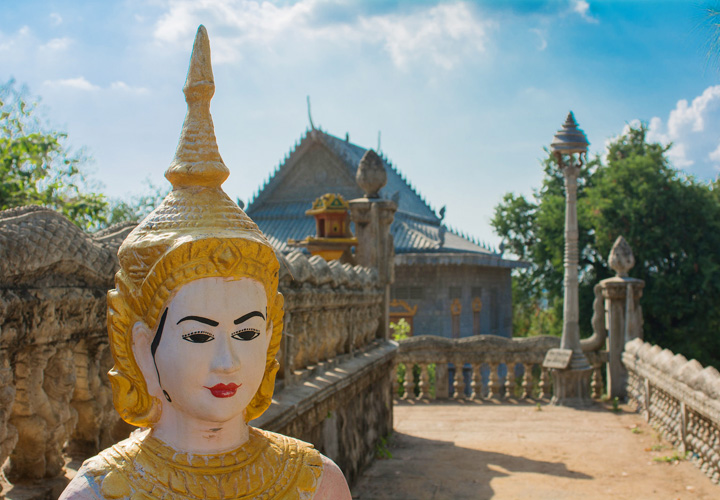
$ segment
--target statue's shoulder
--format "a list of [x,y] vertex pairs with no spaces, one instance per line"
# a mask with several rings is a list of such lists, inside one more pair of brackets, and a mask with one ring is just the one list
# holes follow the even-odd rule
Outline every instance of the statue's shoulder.
[[250,427],[250,441],[259,440],[266,441],[275,452],[281,454],[291,453],[299,455],[313,465],[322,465],[321,455],[312,444],[292,437],[277,433],[256,428]]
[[319,453],[312,444],[284,435],[258,429],[252,429],[271,444],[271,448],[284,450],[283,454],[289,453],[291,456],[300,458],[299,462],[304,464],[300,469],[299,474],[312,475],[312,480],[308,477],[308,486],[307,490],[313,500],[351,500],[351,494],[346,480],[341,470],[332,460]]
[[133,462],[140,448],[139,443],[141,439],[146,433],[139,433],[135,432],[131,437],[116,444],[85,461],[73,479],[58,500],[97,500],[126,498],[130,493],[130,485],[124,470],[133,467]]
[[282,498],[290,497],[292,491],[292,498],[312,498],[323,478],[324,466],[323,457],[317,449],[311,444],[298,439],[280,434],[250,427],[250,442],[258,443],[263,452],[263,462],[269,465],[268,469],[277,473],[276,484],[283,493]]

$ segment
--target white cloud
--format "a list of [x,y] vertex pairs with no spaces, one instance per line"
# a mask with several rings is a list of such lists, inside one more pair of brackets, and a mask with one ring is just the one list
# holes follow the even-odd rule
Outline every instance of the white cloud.
[[50,17],[53,24],[57,26],[58,25],[62,24],[63,20],[60,14],[55,12],[51,13],[50,13],[49,17]]
[[132,93],[143,94],[148,92],[147,88],[141,87],[133,87],[122,81],[117,81],[110,84],[110,90],[125,92]]
[[488,23],[478,22],[468,4],[457,3],[455,4],[441,4],[426,10],[408,15],[376,16],[369,18],[361,18],[359,28],[363,34],[382,42],[395,64],[400,67],[405,67],[412,61],[432,61],[435,65],[449,70],[471,54],[486,52]]
[[672,143],[672,147],[668,152],[668,156],[676,167],[684,168],[701,177],[706,177],[716,174],[720,167],[720,84],[706,88],[701,95],[696,97],[690,102],[685,99],[679,100],[665,122],[659,117],[653,117],[649,123],[648,140],[659,142],[666,145]]
[[548,45],[546,36],[546,32],[543,30],[534,28],[529,30],[538,36],[538,41],[537,50],[542,51],[546,49]]
[[100,87],[91,83],[84,77],[81,76],[76,78],[53,80],[46,80],[43,84],[50,87],[62,87],[80,90],[85,91],[96,91],[100,89]]
[[45,50],[54,51],[58,51],[65,50],[72,43],[72,39],[65,37],[55,38],[51,39],[46,43],[41,46],[41,49]]
[[590,13],[590,4],[585,0],[571,0],[571,5],[572,11],[576,13],[582,17],[587,22],[595,24],[599,22],[599,20],[593,17]]
[[92,83],[82,76],[76,78],[52,80],[46,80],[43,85],[54,88],[65,88],[84,91],[106,91],[119,92],[131,94],[144,94],[148,93],[148,89],[143,87],[135,87],[130,85],[123,81],[117,81],[113,82],[107,87],[102,87]]
[[154,35],[158,41],[169,43],[186,43],[200,22],[213,23],[213,38],[214,60],[219,63],[240,59],[245,51],[269,51],[282,52],[290,46],[301,46],[313,41],[335,44],[372,44],[381,47],[389,56],[395,65],[402,68],[413,63],[431,64],[444,69],[451,69],[464,59],[485,52],[488,41],[488,31],[494,24],[479,17],[469,2],[442,3],[435,6],[418,8],[402,14],[363,15],[357,14],[339,19],[323,15],[335,8],[350,8],[340,0],[303,0],[287,5],[277,5],[257,0],[171,0],[168,11],[156,23]]

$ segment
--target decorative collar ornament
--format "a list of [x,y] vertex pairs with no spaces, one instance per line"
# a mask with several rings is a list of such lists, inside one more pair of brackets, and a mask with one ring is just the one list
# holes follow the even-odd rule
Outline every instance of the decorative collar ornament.
[[181,498],[191,500],[218,499],[260,499],[307,500],[312,499],[322,475],[323,467],[319,452],[306,443],[278,434],[251,428],[249,440],[239,449],[219,455],[196,455],[178,452],[144,433],[132,437],[102,452],[84,464],[89,482],[102,498],[116,500],[174,499]]

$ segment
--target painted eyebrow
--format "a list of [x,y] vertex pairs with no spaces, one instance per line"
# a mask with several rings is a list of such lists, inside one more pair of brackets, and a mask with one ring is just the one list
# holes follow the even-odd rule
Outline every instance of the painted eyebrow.
[[219,324],[218,322],[211,319],[206,318],[198,316],[186,316],[178,321],[177,324],[179,324],[184,321],[196,321],[214,327],[218,326]]
[[242,323],[248,320],[253,317],[260,317],[264,320],[265,320],[265,316],[259,311],[253,311],[251,312],[246,314],[235,320],[234,319],[234,324],[237,325]]

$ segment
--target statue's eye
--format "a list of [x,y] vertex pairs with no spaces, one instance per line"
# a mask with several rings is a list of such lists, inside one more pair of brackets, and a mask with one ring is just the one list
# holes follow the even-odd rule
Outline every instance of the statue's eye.
[[248,328],[243,330],[238,331],[232,334],[232,337],[238,340],[247,341],[253,340],[260,335],[260,331],[256,329],[252,328]]
[[213,335],[207,332],[199,331],[192,332],[182,335],[183,339],[189,342],[196,343],[203,343],[211,341],[215,338]]

